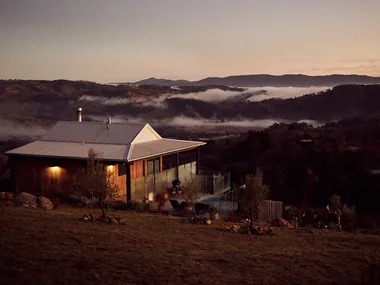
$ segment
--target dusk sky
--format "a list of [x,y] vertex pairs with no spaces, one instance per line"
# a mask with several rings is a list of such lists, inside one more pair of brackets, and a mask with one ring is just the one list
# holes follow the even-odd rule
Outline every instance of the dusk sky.
[[109,0],[0,0],[0,79],[58,79],[89,80],[103,83],[110,82],[133,81],[151,77],[195,80],[210,76],[221,76],[264,73],[270,74],[299,73],[318,75],[338,73],[380,75],[380,0],[267,0],[263,1],[241,0]]

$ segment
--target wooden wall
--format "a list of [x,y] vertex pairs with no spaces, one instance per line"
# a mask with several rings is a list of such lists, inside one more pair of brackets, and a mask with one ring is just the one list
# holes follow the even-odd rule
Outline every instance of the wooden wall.
[[[68,192],[70,191],[68,183],[70,179],[70,177],[82,168],[86,166],[86,160],[58,159],[31,157],[12,156],[10,159],[12,186],[14,192],[27,192],[37,196],[42,195],[50,198],[55,192]],[[120,188],[120,199],[126,199],[126,175],[118,176],[118,166],[115,162],[113,169],[116,176],[116,181]]]

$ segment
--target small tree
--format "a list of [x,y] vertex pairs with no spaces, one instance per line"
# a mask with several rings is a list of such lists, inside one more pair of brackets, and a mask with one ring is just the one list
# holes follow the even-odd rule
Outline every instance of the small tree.
[[195,208],[194,206],[195,202],[200,196],[204,191],[202,184],[197,179],[196,175],[192,174],[191,174],[189,180],[185,180],[185,182],[182,187],[182,192],[185,200],[192,208],[193,217],[195,220]]
[[71,183],[73,190],[79,193],[88,198],[94,199],[94,198],[98,200],[98,204],[102,211],[102,218],[106,217],[103,203],[105,199],[115,199],[118,197],[120,188],[116,182],[116,177],[114,172],[107,170],[105,165],[101,162],[102,154],[91,149],[90,149],[88,153],[87,167],[78,171],[77,173],[72,176]]
[[164,191],[157,192],[154,197],[154,201],[155,201],[157,205],[158,211],[161,211],[168,199],[167,191],[166,190],[162,190]]
[[259,167],[254,174],[249,174],[245,176],[245,189],[239,189],[238,194],[239,192],[239,201],[243,211],[248,212],[250,216],[250,231],[253,232],[253,219],[257,220],[259,215],[259,209],[262,204],[269,194],[269,186],[264,183],[262,170]]

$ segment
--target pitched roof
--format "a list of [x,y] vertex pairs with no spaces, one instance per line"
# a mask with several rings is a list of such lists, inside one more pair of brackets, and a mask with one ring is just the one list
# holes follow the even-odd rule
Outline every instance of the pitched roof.
[[111,144],[130,144],[133,140],[143,128],[146,124],[126,123],[114,123],[107,125],[104,123],[92,122],[60,121],[40,140],[44,141],[65,142],[88,143]]
[[134,161],[154,156],[156,156],[168,153],[187,150],[195,148],[206,144],[204,142],[169,139],[162,138],[162,139],[141,143],[136,144],[132,144],[129,153],[128,158],[127,156],[128,161]]
[[97,152],[102,153],[102,160],[109,161],[125,161],[127,157],[129,151],[130,145],[100,144],[87,144],[68,142],[37,141],[31,143],[12,150],[7,152],[7,154],[12,155],[32,156],[45,157],[63,158],[80,159],[86,159],[88,156],[88,151],[92,149]]
[[43,157],[60,157],[64,158],[85,159],[88,157],[88,151],[92,149],[103,154],[101,159],[111,161],[133,161],[150,157],[192,149],[206,144],[202,142],[168,139],[161,138],[149,124],[113,123],[108,125],[98,122],[58,122],[42,139],[7,152],[8,155],[36,156]]

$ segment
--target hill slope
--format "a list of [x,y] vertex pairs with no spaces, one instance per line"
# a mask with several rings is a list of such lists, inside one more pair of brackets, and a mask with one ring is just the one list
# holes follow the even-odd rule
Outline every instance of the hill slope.
[[265,87],[269,86],[278,87],[284,87],[291,86],[298,87],[321,86],[333,87],[333,86],[345,84],[380,84],[380,77],[373,77],[362,75],[337,75],[315,76],[302,75],[300,74],[276,75],[258,74],[256,75],[242,75],[223,77],[210,77],[197,81],[175,80],[161,79],[151,78],[135,82],[135,84],[163,85],[175,86],[184,85],[221,85],[247,87]]

